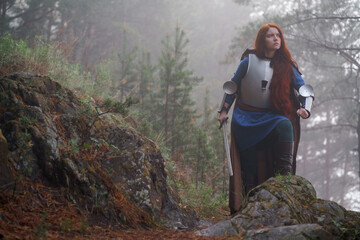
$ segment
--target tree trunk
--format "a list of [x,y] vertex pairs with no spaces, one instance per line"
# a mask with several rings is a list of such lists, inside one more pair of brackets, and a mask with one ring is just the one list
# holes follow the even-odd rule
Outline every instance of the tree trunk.
[[169,105],[168,107],[169,101],[169,85],[167,82],[165,92],[165,104],[164,109],[165,107],[164,112],[164,121],[165,127],[164,125],[165,130],[164,128],[165,134],[165,141],[167,141],[169,137],[168,134],[168,111]]
[[0,4],[1,13],[0,16],[0,35],[2,35],[5,31],[6,20],[7,6],[7,1],[1,1]]
[[329,192],[330,180],[330,164],[331,160],[330,147],[329,148],[330,142],[328,138],[326,138],[326,146],[325,169],[325,173],[326,183],[324,187],[325,187],[325,191],[324,198],[327,200],[329,200],[329,196],[330,196]]
[[201,141],[200,132],[199,134],[198,140],[197,143],[198,141],[197,155],[196,160],[197,158],[196,174],[196,179],[195,177],[196,181],[195,179],[196,183],[196,189],[198,189],[199,174],[200,170],[199,167],[200,169],[200,159],[201,155],[200,153]]
[[171,140],[170,142],[171,144],[171,152],[172,154],[175,150],[178,144],[176,144],[177,139],[178,138],[174,136],[178,133],[175,133],[179,130],[174,128],[175,124],[175,119],[177,115],[177,112],[176,112],[178,108],[176,105],[177,99],[177,91],[176,87],[174,87],[172,97],[172,102],[173,104],[170,111],[169,112],[169,121],[172,127],[170,136]]
[[348,168],[348,160],[350,159],[349,156],[348,152],[346,152],[345,155],[344,172],[342,179],[342,184],[340,196],[340,205],[343,206],[344,206],[345,200],[346,181],[347,172]]
[[[358,109],[358,113],[357,128],[357,146],[358,158],[359,164],[358,175],[360,178],[360,112]],[[359,188],[360,190],[360,185]]]

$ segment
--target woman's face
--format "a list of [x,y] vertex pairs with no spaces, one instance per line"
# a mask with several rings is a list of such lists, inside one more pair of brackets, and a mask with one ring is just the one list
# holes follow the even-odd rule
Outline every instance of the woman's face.
[[270,27],[266,34],[265,39],[265,44],[267,51],[275,51],[279,49],[280,49],[281,45],[281,41],[280,34],[277,28],[271,27]]

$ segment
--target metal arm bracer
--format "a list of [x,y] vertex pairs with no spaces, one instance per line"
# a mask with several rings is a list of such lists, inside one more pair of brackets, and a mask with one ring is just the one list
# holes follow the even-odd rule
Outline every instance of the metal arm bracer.
[[304,85],[299,88],[299,90],[300,100],[302,104],[302,107],[309,113],[309,117],[310,115],[312,104],[315,98],[313,89],[311,85]]

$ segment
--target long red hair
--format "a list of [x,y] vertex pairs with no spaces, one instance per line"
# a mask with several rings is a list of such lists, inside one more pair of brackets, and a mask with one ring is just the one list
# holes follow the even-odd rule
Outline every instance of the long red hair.
[[273,72],[273,76],[271,82],[271,99],[273,106],[277,112],[281,113],[287,117],[292,120],[294,113],[294,104],[291,100],[291,94],[293,94],[291,91],[291,80],[294,76],[293,67],[294,65],[297,69],[297,63],[293,59],[288,48],[287,47],[284,38],[283,33],[279,26],[273,23],[269,23],[262,26],[258,32],[257,36],[254,43],[255,54],[260,58],[265,58],[265,53],[266,49],[265,40],[267,31],[271,28],[276,28],[280,34],[281,43],[281,47],[275,53],[272,59]]

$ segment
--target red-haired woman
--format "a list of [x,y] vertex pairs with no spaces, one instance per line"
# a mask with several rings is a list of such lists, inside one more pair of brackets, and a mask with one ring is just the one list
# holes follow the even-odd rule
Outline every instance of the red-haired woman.
[[[258,33],[252,50],[247,50],[244,54],[236,72],[231,80],[237,84],[237,96],[231,124],[231,153],[233,174],[230,178],[229,206],[232,214],[240,210],[243,194],[247,194],[251,189],[269,178],[278,174],[286,175],[295,173],[296,164],[295,160],[300,134],[299,116],[305,119],[310,116],[310,112],[301,107],[295,95],[294,90],[298,90],[305,83],[298,70],[297,64],[292,58],[286,45],[282,31],[277,25],[269,23],[261,27]],[[235,98],[233,95],[228,95],[220,111],[219,122],[223,123],[227,118],[227,113]]]

